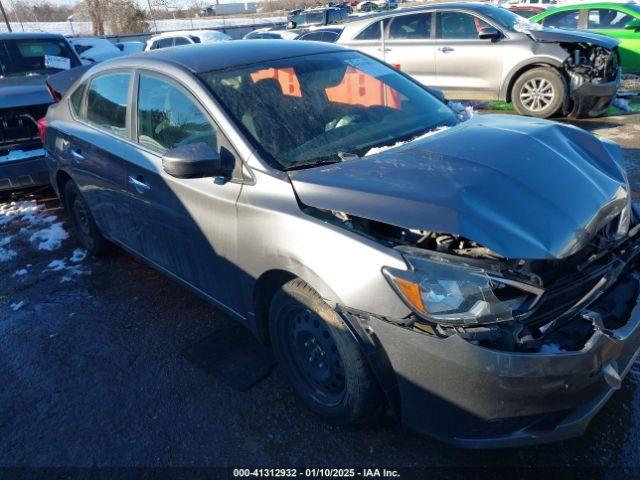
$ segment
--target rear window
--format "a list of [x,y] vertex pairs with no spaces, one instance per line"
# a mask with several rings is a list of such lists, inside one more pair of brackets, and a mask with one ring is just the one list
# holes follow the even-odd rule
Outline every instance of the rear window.
[[28,75],[49,74],[75,67],[81,65],[72,49],[64,39],[9,39],[0,41],[0,73],[1,77]]

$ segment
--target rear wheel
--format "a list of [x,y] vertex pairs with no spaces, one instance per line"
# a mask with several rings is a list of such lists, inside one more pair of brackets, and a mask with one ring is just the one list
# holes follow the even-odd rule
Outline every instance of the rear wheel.
[[527,71],[520,76],[513,85],[511,96],[514,107],[519,114],[541,118],[548,118],[558,113],[562,107],[567,91],[565,80],[556,69],[549,67],[539,67]]
[[106,252],[111,249],[111,244],[104,238],[76,184],[72,181],[68,181],[65,186],[64,192],[65,208],[69,214],[78,239],[83,247],[90,253],[96,255]]
[[270,333],[272,346],[278,362],[298,396],[315,412],[337,423],[358,423],[372,418],[380,411],[381,395],[377,384],[356,341],[338,314],[310,287],[300,279],[293,279],[281,287],[274,296],[270,310]]

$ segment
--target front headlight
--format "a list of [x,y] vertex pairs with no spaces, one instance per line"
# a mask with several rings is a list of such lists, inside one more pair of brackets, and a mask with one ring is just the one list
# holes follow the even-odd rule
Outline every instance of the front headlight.
[[425,253],[411,249],[402,249],[403,255],[411,267],[410,271],[387,267],[382,268],[384,275],[397,292],[416,314],[432,322],[453,325],[474,325],[507,321],[530,310],[544,291],[539,287],[502,277],[499,272],[473,264],[473,261],[435,252]]

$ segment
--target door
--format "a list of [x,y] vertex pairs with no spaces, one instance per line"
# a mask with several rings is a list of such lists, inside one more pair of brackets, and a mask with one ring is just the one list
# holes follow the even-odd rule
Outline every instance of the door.
[[[640,31],[625,28],[627,24],[635,18],[632,15],[613,8],[594,8],[589,10],[587,21],[587,28],[592,31],[613,37],[621,41],[619,48],[621,59],[621,64],[623,73],[640,73]],[[640,11],[638,17],[640,19]]]
[[96,76],[85,85],[80,86],[71,96],[74,113],[79,121],[71,123],[71,130],[67,132],[62,154],[70,167],[71,175],[79,186],[102,232],[108,237],[127,245],[131,240],[127,219],[130,218],[123,202],[126,185],[126,174],[124,160],[130,153],[132,149],[129,139],[129,106],[130,91],[133,75],[128,71],[117,71]]
[[458,11],[439,11],[437,15],[437,27],[436,72],[436,82],[434,86],[444,91],[448,98],[459,99],[495,100],[499,97],[503,69],[504,39],[488,40],[478,38],[480,30],[492,26],[481,19],[469,13]]
[[163,269],[222,303],[232,308],[238,299],[236,286],[240,275],[233,262],[236,257],[236,204],[242,185],[239,179],[226,180],[210,178],[179,179],[166,174],[162,167],[162,156],[172,148],[203,142],[208,144],[220,153],[221,159],[230,163],[239,158],[226,138],[196,99],[181,85],[159,74],[141,72],[138,77],[134,102],[137,106],[135,118],[135,138],[139,146],[135,154],[127,159],[127,178],[131,208],[140,227],[137,231],[142,255]]
[[434,14],[430,12],[394,16],[388,28],[387,39],[385,43],[386,50],[385,55],[386,62],[407,73],[425,85],[434,86],[436,82],[436,44],[435,35],[432,35],[432,26]]

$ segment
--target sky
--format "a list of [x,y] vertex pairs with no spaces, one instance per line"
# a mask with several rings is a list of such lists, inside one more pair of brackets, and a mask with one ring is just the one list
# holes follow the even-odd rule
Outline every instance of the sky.
[[[69,6],[73,5],[78,2],[75,0],[50,0],[53,4]],[[178,7],[185,7],[190,5],[189,0],[167,0],[172,4]],[[220,3],[242,3],[246,0],[219,0]],[[147,0],[137,0],[139,4],[145,8],[147,8]],[[209,4],[215,4],[215,0],[211,0],[209,1],[205,1],[202,3]]]

